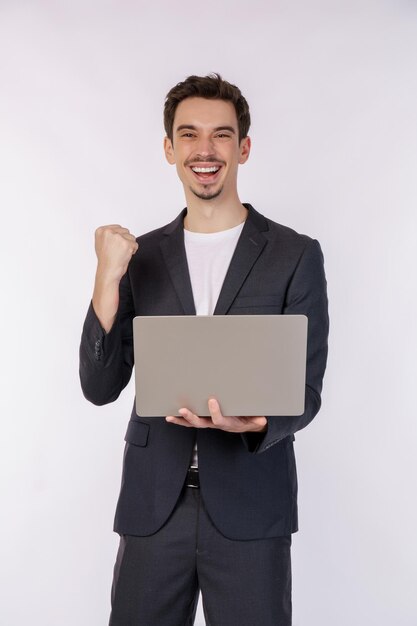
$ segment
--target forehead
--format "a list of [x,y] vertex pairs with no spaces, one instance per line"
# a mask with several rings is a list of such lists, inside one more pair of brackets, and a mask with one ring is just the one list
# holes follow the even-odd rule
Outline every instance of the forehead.
[[190,125],[203,128],[218,127],[223,125],[234,127],[237,132],[238,126],[236,113],[233,102],[216,99],[207,99],[199,97],[189,97],[179,103],[177,107],[174,119],[174,131],[180,125]]

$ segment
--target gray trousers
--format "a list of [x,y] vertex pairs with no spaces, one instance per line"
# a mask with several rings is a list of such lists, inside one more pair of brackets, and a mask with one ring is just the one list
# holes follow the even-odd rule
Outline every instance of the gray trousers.
[[172,515],[163,527],[153,535],[145,537],[122,535],[115,565],[112,592],[112,609],[109,626],[191,626],[194,622],[199,590],[201,590],[206,626],[291,626],[291,536],[259,540],[237,541],[227,539],[217,531],[207,514],[199,489],[186,487]]

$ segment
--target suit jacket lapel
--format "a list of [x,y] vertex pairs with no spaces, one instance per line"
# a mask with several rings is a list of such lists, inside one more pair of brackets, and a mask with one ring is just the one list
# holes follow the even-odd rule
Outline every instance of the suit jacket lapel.
[[[262,233],[268,230],[267,220],[249,204],[243,203],[248,210],[248,214],[223,284],[215,309],[213,314],[222,315],[226,314],[242,285],[266,244],[267,240]],[[166,227],[163,233],[164,237],[160,245],[171,279],[184,311],[185,315],[196,315],[184,242],[183,221],[188,209],[184,209],[177,218]]]
[[266,220],[261,214],[257,213],[250,204],[243,203],[248,210],[248,215],[234,253],[223,284],[214,312],[215,315],[225,315],[236,297],[242,285],[266,244],[267,240],[261,232],[268,230],[268,225]]
[[181,213],[172,223],[168,225],[164,231],[164,237],[160,244],[163,256],[166,264],[175,290],[183,308],[185,315],[195,315],[196,313],[193,297],[191,284],[184,243],[183,220],[186,213],[186,208]]

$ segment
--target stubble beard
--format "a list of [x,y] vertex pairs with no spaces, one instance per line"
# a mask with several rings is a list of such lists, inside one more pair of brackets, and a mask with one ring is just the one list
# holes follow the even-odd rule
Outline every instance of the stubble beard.
[[194,189],[191,186],[190,189],[194,195],[200,199],[205,200],[210,200],[215,198],[219,196],[223,190],[223,186],[221,186],[217,191],[213,192],[208,191],[204,192],[198,192]]

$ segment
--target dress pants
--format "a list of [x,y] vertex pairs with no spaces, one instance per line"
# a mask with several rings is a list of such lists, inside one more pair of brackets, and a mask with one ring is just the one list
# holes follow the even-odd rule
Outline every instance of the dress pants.
[[154,535],[143,537],[122,535],[115,565],[112,592],[112,609],[109,626],[193,626],[199,591],[201,589],[204,613],[207,626],[291,626],[291,536],[245,541],[230,540],[219,533],[208,516],[198,488],[185,487],[172,515],[163,527]]

